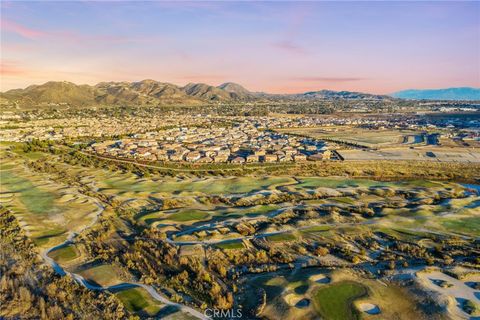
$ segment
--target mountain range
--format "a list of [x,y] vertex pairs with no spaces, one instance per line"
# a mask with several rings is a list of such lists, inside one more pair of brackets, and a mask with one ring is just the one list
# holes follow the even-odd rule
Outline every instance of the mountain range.
[[417,90],[413,89],[400,91],[392,94],[390,95],[397,98],[405,99],[426,100],[480,100],[480,88],[464,87],[457,88],[435,89]]
[[214,86],[203,83],[190,83],[182,87],[173,84],[151,80],[143,80],[136,82],[102,82],[95,85],[78,85],[71,82],[61,81],[51,81],[41,85],[33,85],[23,89],[15,89],[0,93],[0,104],[4,106],[14,106],[22,108],[31,108],[39,106],[49,106],[67,105],[71,107],[77,107],[101,105],[170,105],[178,104],[185,105],[197,105],[209,103],[232,103],[245,102],[335,100],[354,100],[381,101],[399,99],[469,100],[480,100],[480,88],[454,88],[434,90],[406,90],[395,93],[390,96],[347,91],[320,90],[296,94],[271,94],[260,92],[251,92],[240,85],[232,82],[224,83],[218,86]]
[[345,91],[335,91],[325,90],[309,92],[298,94],[271,94],[259,92],[251,92],[238,84],[230,82],[224,83],[218,86],[214,86],[202,83],[190,83],[182,87],[170,83],[166,83],[153,80],[144,80],[136,82],[102,82],[93,86],[87,85],[79,85],[64,81],[57,82],[51,81],[41,85],[33,85],[23,89],[15,89],[0,93],[0,101],[2,105],[15,105],[19,107],[31,107],[45,105],[65,105],[78,107],[96,105],[113,105],[117,104],[130,105],[144,105],[177,104],[190,105],[210,103],[229,103],[253,101],[305,100],[324,99],[332,100],[339,99],[389,100],[393,99],[387,96]]

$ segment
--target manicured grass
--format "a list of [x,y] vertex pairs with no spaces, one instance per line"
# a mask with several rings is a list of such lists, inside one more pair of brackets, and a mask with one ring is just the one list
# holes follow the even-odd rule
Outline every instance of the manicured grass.
[[406,186],[419,187],[428,188],[437,187],[443,187],[442,184],[443,183],[425,180],[410,180],[408,181],[400,182],[399,184]]
[[15,165],[11,163],[8,164],[0,163],[0,170],[9,170],[15,168]]
[[186,210],[182,210],[178,212],[170,214],[166,217],[167,220],[171,220],[179,222],[193,221],[197,220],[201,220],[205,219],[209,217],[209,213],[204,211],[192,209],[188,209]]
[[44,191],[37,187],[29,180],[17,175],[11,171],[0,171],[0,180],[3,186],[11,192],[14,192],[20,194],[20,201],[25,205],[26,209],[32,213],[39,214],[46,214],[50,212],[54,205],[54,196],[51,192]]
[[230,214],[237,214],[251,216],[255,216],[267,214],[271,212],[280,208],[278,205],[272,205],[268,204],[270,205],[259,205],[251,207],[241,208],[232,208],[229,213]]
[[280,242],[296,240],[296,236],[290,233],[280,233],[282,234],[278,234],[272,235],[267,237],[267,240],[275,242]]
[[[87,223],[91,221],[93,212],[97,210],[96,206],[84,196],[64,194],[63,185],[60,183],[53,183],[44,176],[31,171],[24,171],[22,163],[11,161],[6,165],[14,165],[14,168],[7,170],[0,170],[0,191],[10,196],[10,200],[3,205],[13,212],[21,220],[22,224],[29,228],[29,235],[36,245],[43,247],[58,244],[66,238],[70,230],[77,230]],[[63,199],[69,199],[71,196],[71,201],[67,202],[61,200]],[[69,253],[62,257],[67,260]]]
[[392,184],[388,182],[381,182],[372,180],[364,179],[354,179],[334,178],[312,177],[299,178],[300,182],[299,187],[312,188],[324,187],[329,188],[352,187],[360,187],[383,186],[388,186]]
[[153,300],[146,291],[142,288],[130,288],[116,293],[116,295],[127,309],[132,312],[138,312],[142,311],[146,313],[151,316],[155,315],[161,309],[161,304]]
[[330,230],[333,227],[329,226],[314,226],[312,227],[300,230],[300,232],[304,233],[308,233],[323,232]]
[[241,241],[232,241],[230,242],[225,242],[214,245],[219,248],[227,250],[234,249],[241,249],[245,247]]
[[414,210],[407,208],[383,208],[381,211],[382,215],[399,215],[410,216],[414,216],[416,215]]
[[480,219],[477,217],[464,217],[466,218],[450,219],[445,219],[440,222],[445,228],[453,232],[468,233],[476,236],[480,236]]
[[62,262],[66,262],[74,259],[78,257],[79,256],[78,251],[74,246],[70,245],[69,245],[56,250],[49,253],[49,256],[56,261],[60,263]]
[[432,235],[430,233],[422,231],[410,230],[399,228],[393,228],[395,231],[403,235],[408,236],[424,238],[428,238]]
[[335,198],[331,198],[331,200],[333,200],[337,202],[342,203],[353,205],[356,203],[355,199],[354,199],[350,197],[337,197]]
[[314,294],[313,297],[314,308],[323,319],[336,320],[342,320],[359,319],[360,317],[359,313],[353,306],[352,302],[356,299],[366,295],[367,291],[366,287],[358,283],[349,281],[345,281],[337,283],[328,286],[319,288]]
[[[50,239],[62,236],[64,236],[67,231],[66,229],[60,228],[58,227],[56,228],[52,226],[51,228],[44,230],[40,232],[35,232],[35,234],[32,238],[33,242],[38,246],[42,246],[45,244],[49,243]],[[43,226],[44,228],[48,228],[47,226]]]
[[24,152],[18,153],[22,156],[29,159],[30,160],[37,160],[45,157],[46,155],[46,154],[42,152],[33,151],[31,152]]
[[235,177],[233,178],[229,178],[215,179],[213,182],[211,179],[190,183],[191,191],[195,191],[202,192],[206,194],[225,194],[248,193],[256,190],[260,190],[286,184],[293,183],[296,181],[290,177]]
[[131,178],[127,176],[120,176],[115,178],[105,179],[103,182],[106,188],[117,189],[121,191],[142,192],[159,192],[172,193],[180,191],[183,192],[199,192],[207,194],[220,194],[247,193],[256,190],[264,189],[286,184],[295,183],[294,179],[290,177],[244,177],[222,178],[195,180],[189,179],[180,181],[173,179],[166,179],[157,181],[149,180],[140,180]]
[[154,212],[142,216],[136,219],[139,221],[142,221],[146,223],[148,225],[150,225],[155,222],[163,219],[164,217],[164,213],[162,212]]
[[104,286],[113,285],[120,283],[121,281],[118,276],[119,272],[114,266],[106,264],[102,264],[78,272],[87,280]]

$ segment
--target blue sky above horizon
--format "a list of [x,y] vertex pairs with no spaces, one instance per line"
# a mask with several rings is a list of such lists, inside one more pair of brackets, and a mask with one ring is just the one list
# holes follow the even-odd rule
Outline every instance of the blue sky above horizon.
[[467,86],[480,87],[480,2],[440,1],[406,2],[385,1],[381,2],[206,2],[113,2],[109,1],[31,2],[17,2],[1,1],[1,44],[2,90],[57,80],[94,84],[101,81],[131,81],[151,79],[183,85],[189,82],[201,82],[216,84],[228,81],[237,82],[254,91],[286,93],[326,89],[387,93],[410,88],[434,88]]

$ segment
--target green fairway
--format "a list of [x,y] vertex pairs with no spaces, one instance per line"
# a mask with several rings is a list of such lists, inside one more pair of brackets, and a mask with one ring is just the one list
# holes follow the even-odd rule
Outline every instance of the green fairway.
[[23,157],[24,157],[30,160],[38,160],[42,158],[46,157],[46,153],[37,151],[23,152],[23,150],[17,150],[16,153]]
[[235,211],[233,212],[249,216],[253,216],[262,215],[269,213],[280,208],[278,205],[270,204],[268,205],[259,205],[251,207],[246,208],[241,210]]
[[444,227],[450,231],[455,232],[466,233],[471,234],[475,236],[480,236],[480,218],[476,217],[464,217],[466,218],[452,219],[445,219],[440,222]]
[[102,183],[106,188],[113,189],[118,189],[119,191],[138,192],[146,192],[173,193],[181,190],[182,193],[189,192],[199,192],[207,194],[220,194],[247,193],[255,190],[259,190],[287,184],[295,183],[294,179],[290,177],[235,177],[216,179],[209,178],[197,180],[190,179],[186,180],[165,179],[156,181],[150,180],[144,180],[136,179],[124,175],[104,180]]
[[352,303],[355,299],[359,298],[367,294],[367,289],[362,285],[358,283],[349,281],[345,281],[337,283],[328,286],[319,288],[313,296],[314,306],[319,315],[324,319],[335,320],[344,320],[359,319],[360,317],[359,312],[354,307]]
[[337,202],[342,203],[353,205],[356,203],[355,199],[350,197],[335,197],[330,199],[333,200]]
[[67,231],[66,229],[59,227],[55,225],[50,225],[46,226],[42,226],[43,230],[36,232],[35,233],[32,237],[32,238],[34,242],[37,246],[41,246],[48,243],[50,239],[59,237],[64,237]]
[[70,245],[66,246],[56,250],[49,253],[49,256],[56,261],[60,263],[62,262],[66,262],[74,259],[78,257],[79,255],[78,251],[73,245]]
[[282,234],[278,234],[272,235],[267,237],[267,240],[275,242],[284,242],[289,241],[296,240],[296,236],[290,233],[280,233]]
[[234,249],[241,249],[245,247],[241,241],[232,241],[230,242],[225,242],[214,245],[219,248],[227,250]]
[[11,171],[2,170],[0,173],[0,180],[5,188],[11,192],[18,193],[21,201],[25,206],[28,211],[37,214],[46,214],[50,212],[54,205],[54,201],[55,197],[52,193],[44,191],[34,185],[31,181],[17,175]]
[[153,300],[146,291],[142,288],[131,288],[119,292],[115,294],[122,302],[127,309],[132,312],[144,312],[151,316],[152,316],[159,312],[161,307],[161,304]]
[[311,227],[304,229],[299,232],[303,233],[307,233],[324,232],[329,230],[333,227],[329,226],[315,226]]
[[[2,162],[2,166],[15,165],[11,170],[0,170],[0,191],[2,195],[2,204],[8,209],[15,213],[16,217],[26,226],[28,226],[29,235],[36,245],[41,246],[51,245],[63,241],[70,231],[80,229],[84,224],[89,222],[98,208],[88,197],[64,189],[62,184],[46,179],[44,175],[34,173],[23,167],[21,163],[12,161],[8,162]],[[64,251],[51,254],[60,254],[59,259],[66,259],[73,258],[73,252]]]
[[85,279],[91,282],[96,283],[100,285],[107,286],[113,285],[123,282],[120,280],[119,271],[115,266],[107,264],[101,264],[87,269],[81,270],[78,273],[82,275]]
[[155,222],[161,220],[165,217],[165,214],[162,212],[155,212],[151,213],[138,217],[138,221],[142,221],[148,225],[150,225]]
[[169,214],[166,218],[167,220],[171,220],[179,222],[193,221],[207,219],[205,218],[209,217],[209,213],[204,211],[192,209],[188,209],[186,210],[182,210],[178,212],[171,214]]
[[298,185],[299,187],[312,188],[325,187],[330,188],[353,187],[361,187],[384,186],[389,186],[393,183],[385,182],[380,182],[372,180],[362,179],[355,179],[333,178],[311,177],[302,177],[304,178],[299,178],[300,182]]

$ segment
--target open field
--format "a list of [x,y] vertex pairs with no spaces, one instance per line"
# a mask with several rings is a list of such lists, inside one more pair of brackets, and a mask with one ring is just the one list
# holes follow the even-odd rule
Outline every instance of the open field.
[[373,130],[350,127],[340,127],[330,126],[332,127],[309,128],[276,129],[280,132],[289,133],[303,136],[340,142],[344,142],[357,145],[371,148],[404,144],[421,143],[424,141],[420,132],[408,130]]
[[463,162],[464,163],[480,163],[480,152],[474,148],[461,146],[457,144],[449,143],[453,140],[442,138],[442,146],[438,146],[438,139],[436,135],[427,133],[408,130],[389,130],[381,129],[377,130],[348,127],[340,127],[305,128],[285,129],[276,129],[280,132],[286,132],[308,137],[312,137],[318,139],[323,139],[341,144],[345,144],[351,147],[359,147],[353,149],[349,148],[345,149],[341,148],[337,151],[343,160],[352,161],[370,160],[411,161]]
[[480,152],[474,149],[456,148],[427,147],[411,148],[397,148],[392,148],[377,150],[361,150],[359,149],[337,150],[344,160],[351,160],[355,161],[364,160],[392,160],[396,161],[400,160],[423,161],[450,162],[473,163],[480,163]]

